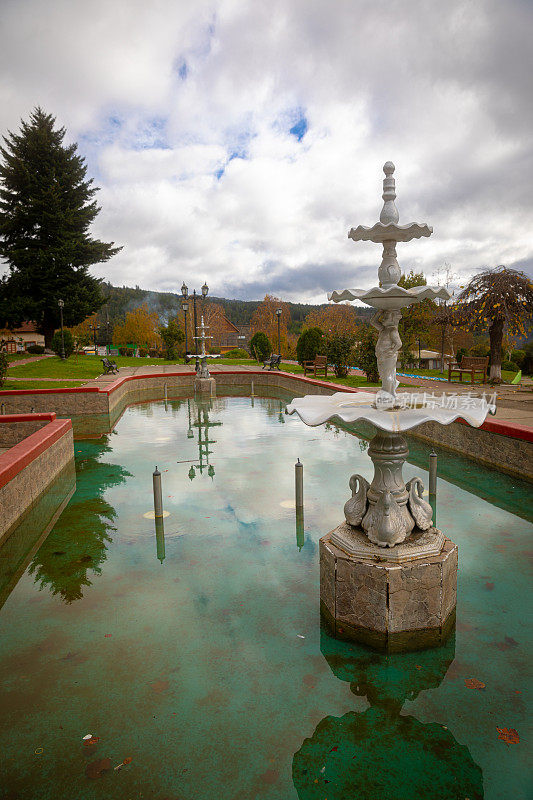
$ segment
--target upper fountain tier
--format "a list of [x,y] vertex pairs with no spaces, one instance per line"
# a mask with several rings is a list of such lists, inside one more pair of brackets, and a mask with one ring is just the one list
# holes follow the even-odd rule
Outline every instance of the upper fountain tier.
[[345,289],[341,291],[333,291],[327,298],[336,302],[347,300],[359,300],[373,307],[381,309],[394,310],[417,303],[427,298],[448,300],[450,296],[447,290],[442,287],[419,286],[408,289],[398,286],[401,272],[396,255],[396,242],[410,242],[413,238],[429,237],[433,230],[431,226],[414,222],[407,225],[398,225],[399,214],[394,201],[396,197],[394,173],[395,165],[389,161],[382,167],[386,177],[383,181],[383,196],[384,203],[380,216],[380,221],[370,228],[363,226],[359,226],[350,230],[348,237],[355,241],[371,241],[383,244],[383,258],[378,271],[379,285],[369,290],[357,289]]

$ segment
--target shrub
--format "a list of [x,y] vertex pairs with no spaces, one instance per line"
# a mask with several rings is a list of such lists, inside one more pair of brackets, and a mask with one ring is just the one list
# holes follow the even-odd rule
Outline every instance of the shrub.
[[522,369],[526,354],[525,350],[520,349],[512,351],[511,356],[511,361],[518,365],[518,369]]
[[235,348],[228,351],[223,354],[223,358],[236,359],[248,359],[249,355],[245,349],[239,348]]
[[139,356],[144,358],[148,356],[148,349],[140,347],[139,348]]
[[163,343],[166,353],[166,358],[169,360],[176,360],[178,356],[178,346],[184,341],[185,337],[184,333],[179,326],[177,320],[171,318],[166,326],[160,326],[158,331]]
[[267,359],[273,351],[269,340],[265,333],[259,331],[254,334],[250,342],[250,349],[257,361],[261,361]]
[[523,372],[528,375],[533,374],[533,342],[531,342],[526,345],[524,349],[525,355],[523,362],[522,367]]
[[26,349],[27,352],[33,354],[44,354],[45,348],[45,347],[41,345],[34,344],[29,346]]
[[[64,351],[66,357],[68,358],[72,353],[74,349],[74,341],[72,333],[68,329],[64,329],[63,333]],[[61,331],[59,330],[54,333],[51,343],[51,349],[59,356],[61,355],[62,341]]]
[[519,368],[518,364],[513,361],[509,360],[504,360],[506,361],[502,361],[501,368],[503,370],[507,371],[518,372]]
[[377,382],[379,379],[379,375],[377,361],[375,353],[376,338],[372,330],[367,328],[362,335],[359,347],[358,361],[357,364],[361,370],[365,373],[368,382]]
[[128,353],[128,351],[126,347],[120,347],[118,348],[120,356],[126,356]]
[[320,328],[316,327],[304,330],[298,339],[296,347],[296,354],[298,362],[301,365],[305,361],[310,361],[315,359],[316,355],[322,353],[323,345],[323,333]]
[[348,369],[350,357],[350,353],[352,346],[352,340],[346,336],[334,335],[326,339],[326,354],[329,362],[333,363],[336,377],[346,377],[348,373]]
[[7,353],[3,352],[0,352],[0,387],[2,386],[6,378],[9,362]]

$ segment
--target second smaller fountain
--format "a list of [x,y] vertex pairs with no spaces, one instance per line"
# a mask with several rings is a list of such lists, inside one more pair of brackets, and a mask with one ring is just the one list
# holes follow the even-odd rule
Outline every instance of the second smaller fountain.
[[202,315],[200,327],[201,336],[194,337],[201,342],[201,352],[198,357],[199,357],[200,366],[194,382],[194,391],[203,394],[208,394],[211,396],[216,396],[216,381],[210,374],[206,362],[208,358],[218,358],[218,355],[207,355],[205,345],[206,340],[214,338],[210,336],[206,336],[205,331],[210,328],[204,324],[204,318]]

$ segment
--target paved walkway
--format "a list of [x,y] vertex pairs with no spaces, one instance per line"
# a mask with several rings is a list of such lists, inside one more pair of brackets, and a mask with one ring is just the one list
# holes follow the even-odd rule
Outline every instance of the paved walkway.
[[42,354],[44,355],[39,355],[23,359],[12,361],[9,362],[9,369],[28,364],[34,362],[49,358],[54,357],[54,354]]
[[[533,380],[529,378],[523,378],[521,386],[501,385],[495,389],[489,385],[458,383],[452,383],[421,378],[408,378],[400,377],[401,382],[413,386],[412,391],[425,391],[438,397],[445,393],[465,394],[471,392],[473,396],[481,397],[483,393],[491,396],[496,390],[496,403],[497,409],[495,417],[497,420],[511,422],[533,428]],[[125,367],[121,368],[118,375],[103,375],[83,385],[104,387],[114,382],[117,378],[132,375],[149,375],[155,373],[171,373],[176,371],[194,373],[193,363],[188,365],[145,365],[137,367]],[[230,371],[255,372],[261,367],[254,365],[237,366],[211,364],[211,369],[220,372]],[[356,370],[352,370],[352,374],[363,374]],[[369,387],[367,391],[375,391],[374,387]],[[345,387],[339,386],[341,390]],[[365,389],[364,384],[361,389]]]

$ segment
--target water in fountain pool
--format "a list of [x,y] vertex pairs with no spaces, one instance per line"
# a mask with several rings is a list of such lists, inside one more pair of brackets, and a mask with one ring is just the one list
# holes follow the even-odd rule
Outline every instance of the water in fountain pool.
[[[66,509],[38,550],[39,530],[22,526],[0,554],[1,797],[36,800],[104,797],[202,800],[318,798],[524,798],[528,796],[527,697],[529,624],[525,608],[529,587],[527,568],[532,528],[527,486],[442,451],[439,466],[438,526],[460,546],[457,633],[440,649],[386,657],[356,645],[334,641],[319,626],[318,539],[340,522],[350,473],[370,471],[364,439],[330,425],[312,430],[284,413],[281,400],[231,397],[200,404],[191,399],[129,407],[113,432],[100,439],[76,442],[77,489]],[[295,526],[294,465],[298,457],[304,464],[305,532]],[[154,464],[162,471],[164,508],[169,514],[156,534],[151,489]],[[412,458],[403,470],[406,477],[421,476],[427,486],[426,447],[412,440]],[[113,768],[131,757],[131,763],[87,778],[86,765],[107,758]],[[517,729],[520,743],[499,739],[499,729]],[[22,566],[18,583],[13,578],[15,550]],[[100,741],[84,746],[83,737],[91,732]]]

